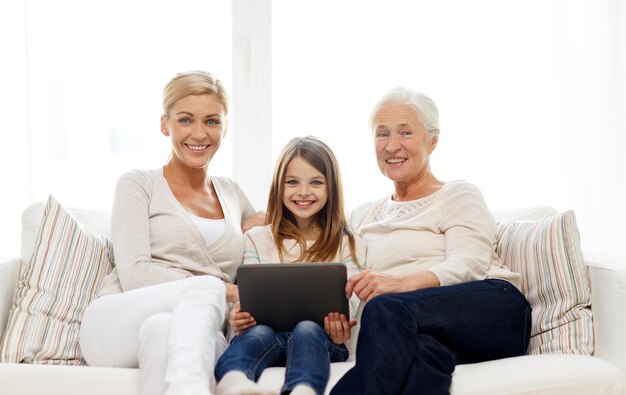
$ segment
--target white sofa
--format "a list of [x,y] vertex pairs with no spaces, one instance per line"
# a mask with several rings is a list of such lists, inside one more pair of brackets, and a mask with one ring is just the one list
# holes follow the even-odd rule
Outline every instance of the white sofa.
[[[459,365],[454,372],[451,395],[497,395],[516,394],[557,395],[624,394],[624,380],[626,369],[626,260],[612,259],[586,259],[592,286],[592,306],[594,317],[595,339],[595,356],[557,355],[538,355],[517,357],[475,364]],[[17,364],[0,364],[0,395],[72,395],[76,394],[103,395],[138,395],[138,369],[133,369]],[[22,244],[22,258],[0,259],[0,339],[3,334],[19,273],[21,262],[29,259],[32,254],[39,223],[43,214],[43,204],[36,204],[25,210],[23,215]],[[79,221],[96,233],[109,235],[109,222],[107,213],[76,209],[70,210]],[[264,384],[279,389],[283,381],[284,368],[268,368],[259,380]],[[333,363],[329,388],[352,366],[352,362]],[[527,217],[529,210],[501,213],[508,220],[520,215]]]

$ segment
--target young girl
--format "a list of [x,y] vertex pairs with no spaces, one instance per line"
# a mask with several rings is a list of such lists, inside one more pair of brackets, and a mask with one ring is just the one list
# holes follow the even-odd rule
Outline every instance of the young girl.
[[[343,262],[348,268],[348,277],[363,268],[359,263],[365,263],[365,243],[348,230],[344,212],[342,187],[336,158],[328,146],[318,138],[308,136],[291,140],[283,150],[274,172],[267,209],[267,215],[271,225],[251,229],[244,236],[244,263],[299,262]],[[348,358],[348,351],[344,343],[351,338],[351,329],[357,322],[338,313],[330,313],[324,319],[324,328],[310,321],[302,321],[290,332],[276,332],[267,326],[257,325],[253,317],[247,312],[241,312],[237,302],[230,316],[230,322],[236,336],[225,354],[219,359],[215,372],[218,382],[217,393],[221,395],[240,394],[272,394],[276,392],[264,390],[256,382],[264,369],[270,366],[286,366],[286,376],[281,394],[323,394],[328,381],[331,362],[342,362]],[[355,297],[351,301],[351,317],[355,314],[359,301]]]

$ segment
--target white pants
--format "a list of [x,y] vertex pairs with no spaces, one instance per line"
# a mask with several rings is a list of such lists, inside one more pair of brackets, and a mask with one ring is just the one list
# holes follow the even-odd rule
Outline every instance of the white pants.
[[215,386],[213,372],[215,362],[228,345],[220,330],[225,317],[225,287],[221,280],[211,276],[196,276],[182,280],[151,286],[117,294],[106,295],[96,299],[88,306],[83,316],[80,337],[80,344],[83,355],[88,364],[92,366],[140,368],[140,391],[142,395],[193,395],[208,395]]

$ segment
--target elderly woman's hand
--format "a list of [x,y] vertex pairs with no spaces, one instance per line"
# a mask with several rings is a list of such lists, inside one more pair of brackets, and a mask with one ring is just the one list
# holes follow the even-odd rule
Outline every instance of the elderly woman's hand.
[[420,272],[405,276],[390,275],[367,270],[351,276],[346,285],[346,295],[349,299],[354,292],[360,300],[369,301],[374,297],[382,294],[406,292],[426,288],[438,286],[440,285],[438,278],[432,272],[426,271]]

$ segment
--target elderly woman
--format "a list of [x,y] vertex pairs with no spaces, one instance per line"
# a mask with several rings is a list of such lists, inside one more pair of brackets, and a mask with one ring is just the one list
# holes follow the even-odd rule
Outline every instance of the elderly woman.
[[465,181],[442,182],[435,177],[429,166],[429,157],[436,147],[439,136],[438,110],[430,98],[421,93],[400,88],[391,91],[380,100],[372,113],[371,126],[374,134],[376,155],[380,171],[394,182],[394,190],[391,195],[353,211],[350,223],[368,242],[368,264],[373,269],[353,276],[346,286],[347,295],[354,293],[361,299],[368,302],[363,312],[357,346],[356,364],[333,388],[332,394],[448,394],[455,364],[472,363],[524,354],[528,344],[531,320],[531,307],[518,289],[520,277],[501,266],[495,251],[495,223],[478,188]]

